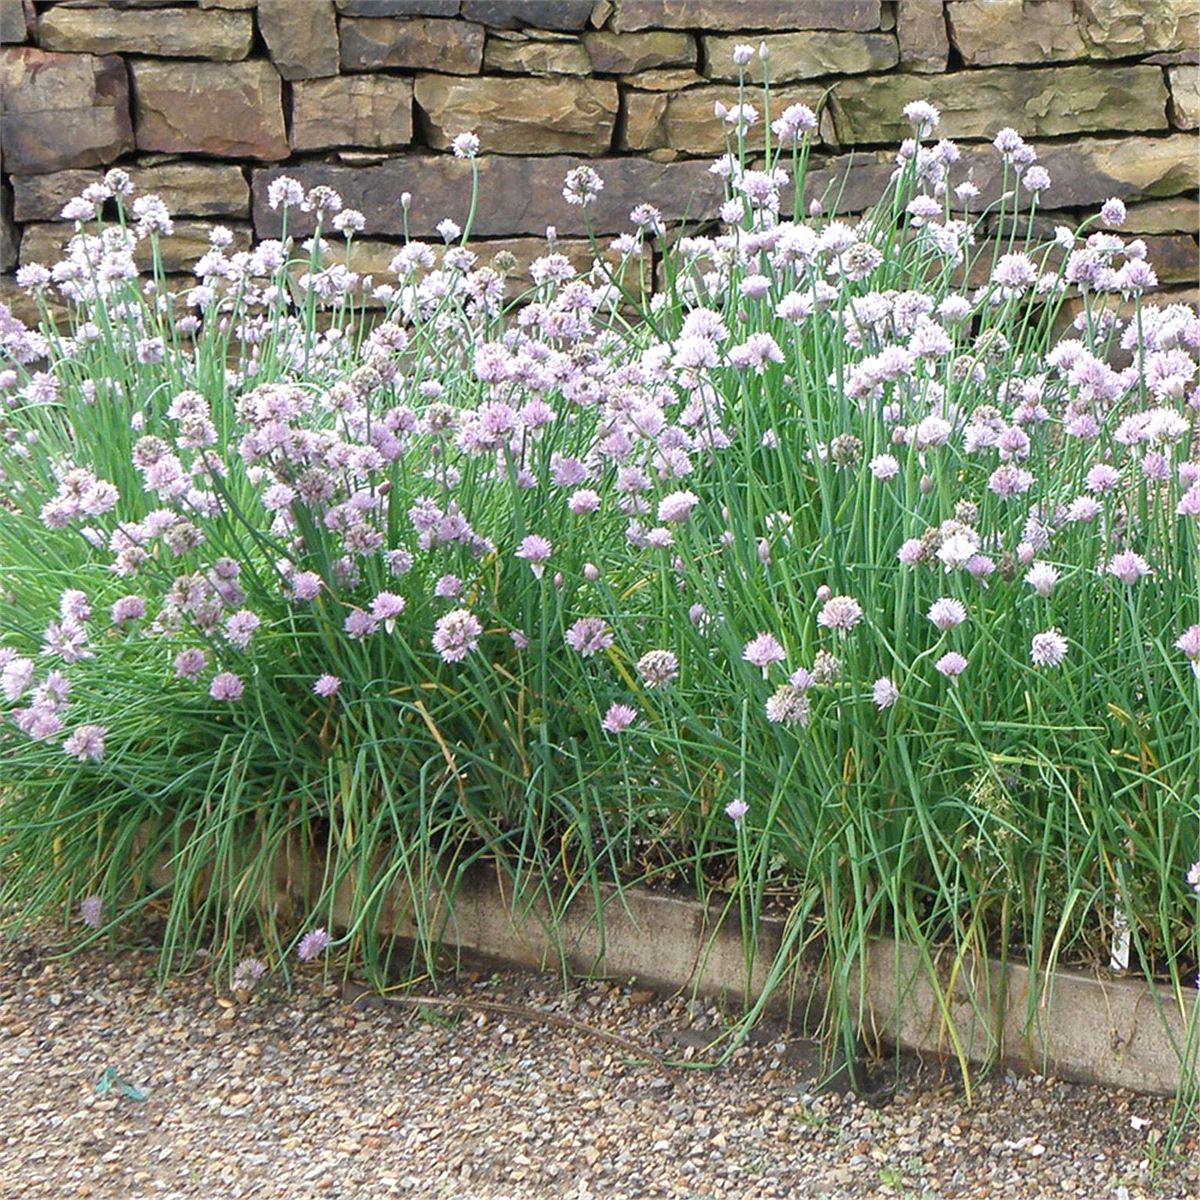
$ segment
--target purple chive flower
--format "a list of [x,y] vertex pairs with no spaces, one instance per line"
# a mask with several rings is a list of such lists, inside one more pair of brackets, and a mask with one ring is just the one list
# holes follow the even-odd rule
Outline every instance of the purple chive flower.
[[898,701],[900,694],[899,690],[893,681],[888,677],[884,676],[877,679],[873,686],[873,700],[875,705],[880,711],[892,706]]
[[463,589],[463,582],[457,575],[447,574],[438,578],[433,589],[435,597],[446,599],[456,599]]
[[1030,654],[1031,659],[1035,667],[1057,667],[1064,661],[1068,648],[1068,642],[1055,627],[1033,636]]
[[249,957],[239,961],[235,968],[233,979],[233,987],[238,990],[245,991],[253,991],[268,971],[266,965],[260,959]]
[[346,617],[343,624],[344,631],[351,639],[362,640],[375,632],[378,628],[378,623],[373,616],[364,610],[355,608]]
[[927,614],[928,618],[940,631],[944,632],[963,623],[967,616],[965,606],[957,599],[941,597],[930,606]]
[[1186,881],[1198,895],[1200,892],[1200,860],[1191,865],[1186,874]]
[[209,693],[214,700],[229,701],[236,701],[242,697],[244,690],[244,685],[242,681],[236,674],[229,672],[221,672],[214,677],[210,686]]
[[327,698],[337,695],[341,681],[337,676],[325,673],[318,677],[312,685],[313,693],[320,697]]
[[80,918],[84,924],[92,928],[98,928],[103,920],[104,908],[104,903],[101,897],[97,895],[90,895],[81,900],[79,907]]
[[174,658],[174,667],[177,677],[189,680],[197,678],[207,667],[207,656],[203,650],[195,648],[182,651]]
[[301,939],[297,948],[298,957],[303,961],[311,961],[324,951],[330,944],[329,935],[322,926],[308,931]]
[[291,595],[297,600],[306,601],[314,599],[319,593],[321,588],[321,577],[314,572],[307,571],[298,573],[291,579]]
[[725,806],[725,813],[733,822],[736,827],[740,826],[743,819],[749,811],[749,806],[744,800],[736,799]]
[[509,634],[510,639],[515,648],[519,651],[528,648],[530,642],[528,637],[524,630],[515,627]]
[[253,612],[247,609],[242,609],[230,615],[226,620],[224,628],[226,638],[231,644],[240,649],[246,649],[254,632],[261,623],[260,618]]
[[958,532],[945,539],[937,551],[936,556],[943,565],[946,573],[966,567],[975,556],[978,549],[978,539]]
[[146,614],[146,604],[142,597],[135,595],[129,595],[120,598],[112,604],[111,617],[112,623],[118,625],[144,618]]
[[766,701],[765,712],[768,722],[806,727],[810,721],[811,703],[804,689],[798,687],[790,682],[779,686],[773,695]]
[[1025,581],[1040,595],[1044,597],[1050,597],[1060,577],[1059,572],[1050,564],[1039,560],[1034,562],[1030,569],[1026,574]]
[[584,515],[595,511],[600,507],[601,499],[599,493],[592,489],[577,489],[568,499],[568,506],[571,512],[576,515]]
[[1085,488],[1094,493],[1103,493],[1114,489],[1120,484],[1120,474],[1116,469],[1107,464],[1098,464],[1090,469],[1085,478]]
[[1119,228],[1124,225],[1127,218],[1127,212],[1125,204],[1120,198],[1113,197],[1104,202],[1100,210],[1099,217],[1100,223],[1110,228]]
[[1192,662],[1200,662],[1200,624],[1193,624],[1175,641],[1175,647],[1185,654]]
[[635,721],[637,717],[637,711],[629,705],[614,703],[608,709],[602,722],[602,729],[607,733],[618,734],[629,728]]
[[761,633],[746,644],[743,654],[743,659],[752,665],[761,668],[764,679],[772,663],[785,661],[786,654],[778,640],[771,633]]
[[951,651],[940,658],[934,666],[942,674],[955,681],[968,667],[968,660],[958,652]]
[[676,491],[664,497],[659,503],[656,517],[661,524],[684,523],[689,520],[692,510],[699,502],[699,497],[691,491]]
[[836,632],[843,637],[856,626],[862,616],[861,605],[852,597],[844,595],[831,597],[826,601],[817,617],[817,624]]
[[539,535],[529,535],[523,539],[518,549],[515,553],[516,557],[526,559],[535,577],[541,578],[544,573],[545,565],[552,553],[552,545],[549,540]]
[[1153,573],[1147,561],[1141,556],[1132,551],[1125,551],[1111,558],[1106,571],[1128,585],[1133,585],[1140,577]]
[[916,538],[910,538],[903,543],[897,553],[897,558],[902,564],[911,566],[923,560],[925,553],[921,540]]
[[936,129],[940,121],[940,111],[928,101],[918,100],[905,105],[903,111],[904,116],[915,128],[920,136],[924,136]]
[[461,661],[477,647],[479,636],[483,633],[482,625],[469,609],[459,608],[443,615],[436,623],[432,641],[433,647],[445,662],[450,663]]
[[869,468],[875,479],[881,482],[887,482],[897,477],[901,470],[899,461],[893,456],[888,454],[882,454],[870,459]]
[[637,663],[637,669],[648,689],[666,685],[677,677],[679,672],[679,664],[677,656],[669,650],[652,650],[643,655]]
[[406,606],[406,598],[389,591],[380,591],[371,602],[371,617],[377,622],[383,623],[386,631],[390,633],[394,631],[396,618],[403,612]]
[[590,657],[610,647],[615,640],[606,622],[600,617],[583,617],[576,621],[565,634],[566,643],[582,657]]
[[86,724],[76,727],[63,742],[63,751],[81,761],[99,761],[104,757],[107,727],[94,724]]

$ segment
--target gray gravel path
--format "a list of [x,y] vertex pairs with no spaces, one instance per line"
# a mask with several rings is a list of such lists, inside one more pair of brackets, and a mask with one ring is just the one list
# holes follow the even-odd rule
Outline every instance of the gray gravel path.
[[[701,1062],[720,1019],[715,1008],[612,983],[583,983],[564,995],[558,978],[511,971],[462,975],[446,993],[516,1007],[534,1016],[391,1005],[310,965],[290,996],[263,994],[243,1003],[193,975],[157,991],[149,949],[90,951],[68,961],[51,961],[43,941],[0,947],[0,1061],[4,1082],[0,1154],[0,1194],[7,1200],[282,1197],[363,1200],[394,1196],[438,1200],[586,1200],[924,1197],[1196,1197],[1200,1192],[1200,1139],[1190,1129],[1176,1157],[1159,1149],[1172,1112],[1170,1101],[1001,1073],[979,1087],[974,1108],[933,1068],[912,1069],[893,1102],[879,1106],[834,1092],[815,1096],[812,1048],[768,1029],[723,1068],[669,1073],[632,1055],[622,1042]],[[109,1067],[147,1098],[97,1091],[96,1082]],[[570,1022],[608,1032],[616,1041],[585,1032]]]

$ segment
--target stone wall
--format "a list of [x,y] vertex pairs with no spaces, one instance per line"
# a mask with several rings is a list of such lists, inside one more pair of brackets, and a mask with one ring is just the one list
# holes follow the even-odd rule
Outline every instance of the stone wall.
[[412,193],[409,227],[414,236],[430,238],[439,219],[466,216],[471,168],[448,151],[454,135],[472,129],[484,143],[474,232],[527,259],[549,223],[586,259],[581,212],[561,201],[562,176],[576,162],[592,162],[606,182],[592,217],[601,237],[624,231],[634,203],[653,202],[670,221],[712,218],[721,184],[706,168],[725,143],[713,102],[737,100],[732,48],[739,40],[769,47],[775,112],[797,100],[821,108],[820,138],[809,188],[815,195],[854,163],[839,202],[842,211],[860,211],[877,195],[890,170],[890,149],[908,132],[900,110],[910,99],[929,99],[943,111],[940,134],[958,140],[986,201],[999,193],[1000,175],[987,139],[1011,124],[1035,145],[1054,182],[1042,199],[1051,222],[1072,223],[1112,194],[1129,203],[1128,230],[1144,237],[1167,290],[1196,289],[1198,209],[1198,0],[569,0],[0,0],[0,149],[0,272],[28,262],[51,263],[70,227],[58,220],[61,205],[111,164],[129,167],[140,189],[159,193],[179,220],[166,248],[169,270],[184,271],[203,253],[205,224],[219,219],[242,241],[279,233],[278,216],[265,203],[269,181],[282,173],[335,186],[368,222],[359,244],[365,270],[387,262],[404,230],[400,193]]

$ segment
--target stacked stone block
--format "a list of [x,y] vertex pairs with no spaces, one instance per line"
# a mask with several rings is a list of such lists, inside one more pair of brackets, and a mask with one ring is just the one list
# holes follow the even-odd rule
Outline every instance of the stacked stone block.
[[1054,182],[1042,201],[1049,222],[1072,224],[1111,194],[1127,200],[1132,232],[1147,235],[1164,284],[1194,296],[1197,268],[1198,0],[535,0],[0,0],[0,272],[31,261],[50,262],[70,229],[58,219],[62,203],[112,164],[130,168],[140,189],[158,192],[182,220],[168,246],[170,269],[185,271],[203,250],[202,221],[221,220],[241,241],[278,234],[279,222],[265,202],[267,185],[281,173],[334,186],[367,217],[362,253],[385,263],[404,230],[400,193],[411,192],[410,231],[428,238],[441,218],[465,219],[472,169],[448,150],[455,134],[471,129],[483,140],[475,233],[527,259],[548,224],[568,240],[585,234],[580,212],[561,201],[565,170],[589,161],[606,182],[593,214],[593,230],[603,238],[628,229],[628,211],[641,200],[657,205],[669,221],[711,222],[722,192],[707,163],[727,145],[713,104],[737,99],[733,47],[743,41],[768,49],[775,112],[796,100],[821,110],[808,199],[838,184],[842,212],[862,211],[887,181],[894,144],[909,133],[900,111],[909,100],[929,99],[943,111],[941,134],[957,140],[985,200],[998,194],[1003,182],[988,140],[1007,124],[1033,141]]

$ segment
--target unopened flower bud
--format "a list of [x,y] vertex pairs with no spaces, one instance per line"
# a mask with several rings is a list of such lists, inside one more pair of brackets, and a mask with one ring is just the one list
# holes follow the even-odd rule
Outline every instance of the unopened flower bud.
[[933,491],[934,485],[934,480],[929,474],[922,474],[919,484],[920,491],[922,495],[928,495]]
[[592,563],[589,562],[584,564],[583,572],[585,579],[592,583],[599,579],[599,569]]

